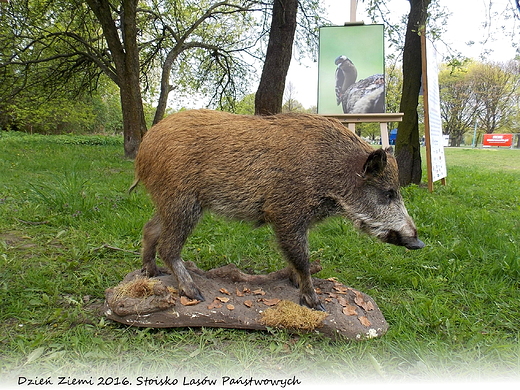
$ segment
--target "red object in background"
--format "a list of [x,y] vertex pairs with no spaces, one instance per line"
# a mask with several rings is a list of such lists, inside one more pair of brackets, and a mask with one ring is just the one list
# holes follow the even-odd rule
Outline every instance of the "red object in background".
[[483,146],[512,146],[513,136],[512,134],[484,134],[483,141]]

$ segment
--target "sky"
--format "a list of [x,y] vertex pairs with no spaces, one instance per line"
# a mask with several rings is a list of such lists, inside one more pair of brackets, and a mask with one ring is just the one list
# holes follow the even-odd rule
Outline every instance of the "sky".
[[[512,12],[506,13],[507,6],[512,4],[514,0],[493,0],[493,8],[488,10],[489,0],[438,0],[441,7],[445,7],[451,15],[443,22],[446,32],[441,36],[445,44],[437,44],[436,48],[441,54],[446,54],[450,50],[456,50],[464,56],[480,60],[486,58],[496,61],[504,62],[513,59],[517,53],[513,45],[515,39],[520,46],[520,36],[517,32],[516,37],[504,36],[501,31],[507,31],[520,30],[520,13],[514,19]],[[286,80],[292,84],[293,97],[301,103],[306,108],[317,105],[317,91],[318,69],[317,63],[309,59],[300,64],[293,60]],[[342,25],[350,20],[350,0],[324,0],[328,13],[328,19],[335,25]],[[387,0],[391,11],[389,18],[393,21],[399,21],[402,15],[407,15],[409,10],[409,2],[405,0]],[[363,2],[358,1],[356,20],[371,23],[364,9]]]

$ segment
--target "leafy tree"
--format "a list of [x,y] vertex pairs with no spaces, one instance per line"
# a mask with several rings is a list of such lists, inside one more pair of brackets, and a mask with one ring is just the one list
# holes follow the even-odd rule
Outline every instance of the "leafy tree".
[[439,80],[441,115],[443,122],[443,133],[450,135],[450,146],[460,146],[464,135],[474,125],[476,108],[474,101],[468,76],[467,60],[466,63],[456,67],[443,67],[439,74]]
[[481,64],[475,64],[470,70],[469,76],[471,89],[474,95],[474,102],[479,121],[486,133],[493,133],[498,129],[504,127],[509,127],[515,114],[519,111],[513,102],[517,101],[520,91],[520,61],[511,61],[506,64],[491,63]]
[[[42,133],[75,132],[121,131],[120,103],[113,100],[115,92],[105,78],[100,78],[101,72],[98,68],[88,66],[79,56],[67,52],[68,48],[64,41],[60,39],[58,32],[67,23],[71,29],[78,27],[70,17],[71,7],[66,7],[58,12],[44,2],[12,2],[0,5],[0,94],[0,128]],[[35,35],[42,35],[43,30],[46,34],[45,39],[35,39]],[[95,86],[99,92],[94,91]]]
[[192,94],[195,89],[203,99],[210,95],[209,102],[215,102],[222,107],[224,103],[231,109],[236,97],[247,89],[248,74],[253,71],[251,61],[247,62],[241,53],[251,53],[258,40],[257,22],[253,15],[256,5],[255,1],[225,1],[215,2],[207,1],[176,0],[168,12],[164,12],[162,2],[152,2],[147,9],[142,11],[154,28],[149,34],[152,38],[149,42],[143,61],[148,67],[147,74],[153,71],[153,66],[161,67],[160,82],[160,90],[157,107],[153,122],[156,123],[163,118],[170,92],[175,91],[177,95]]
[[[91,132],[96,132],[110,134],[121,134],[123,131],[123,123],[120,99],[119,98],[116,84],[103,80],[98,86],[96,92],[90,95],[91,105],[93,108],[96,115],[94,122],[90,126],[88,130]],[[145,115],[147,112],[147,106],[145,103]]]
[[[169,92],[176,87],[181,90],[221,91],[212,97],[236,94],[238,84],[232,80],[247,80],[244,69],[246,62],[240,58],[239,50],[253,46],[250,40],[244,38],[243,31],[251,31],[252,18],[239,17],[239,13],[251,10],[255,2],[244,0],[233,0],[216,2],[187,0],[158,1],[152,0],[141,2],[137,0],[101,0],[74,1],[51,0],[42,3],[36,1],[8,4],[8,12],[2,15],[7,20],[15,21],[9,37],[14,43],[6,49],[0,66],[7,78],[11,71],[14,75],[20,67],[23,74],[32,76],[37,69],[45,67],[49,70],[48,82],[58,85],[68,86],[66,80],[74,75],[82,75],[85,84],[77,87],[95,89],[100,74],[104,73],[118,86],[123,114],[123,128],[126,157],[134,157],[142,136],[146,130],[145,110],[143,104],[142,91],[151,91],[160,79],[161,91],[156,120],[162,117]],[[170,76],[173,68],[179,77],[173,84]],[[16,86],[13,82],[11,91],[15,91],[18,84],[23,88],[24,81],[17,81]],[[161,76],[154,70],[158,65],[162,69]],[[182,83],[181,79],[195,81]]]
[[64,93],[54,94],[44,88],[36,86],[26,89],[0,104],[0,129],[17,130],[33,133],[50,134],[73,133],[103,133],[118,134],[122,132],[122,124],[121,107],[117,92],[113,87],[113,84],[101,83],[96,92],[79,94],[75,93]]
[[[253,15],[255,11],[268,16],[271,5],[260,0],[141,0],[70,0],[32,0],[27,2],[10,2],[1,16],[1,29],[7,33],[1,47],[0,78],[9,86],[4,101],[17,94],[31,82],[36,85],[46,82],[53,93],[73,89],[76,93],[96,90],[100,75],[104,74],[118,86],[122,112],[126,157],[133,157],[147,126],[143,97],[159,96],[154,122],[163,117],[170,92],[175,90],[177,99],[196,92],[209,104],[227,105],[232,109],[236,96],[243,95],[251,81],[252,63],[262,57],[261,52],[256,49],[268,30],[262,19]],[[317,0],[306,0],[301,2],[304,18],[309,26],[317,23]],[[303,42],[310,43],[312,39],[308,38]]]
[[295,99],[296,88],[292,82],[288,82],[285,88],[284,97],[284,102],[282,108],[282,112],[286,113],[293,112],[304,112],[305,110],[302,104]]
[[368,138],[373,142],[375,141],[377,137],[379,137],[381,133],[380,126],[378,123],[360,123],[356,125],[356,134]]
[[80,94],[87,90],[95,90],[100,76],[103,72],[118,85],[120,91],[125,143],[125,154],[130,157],[135,154],[141,137],[146,129],[144,114],[139,85],[139,52],[136,39],[137,29],[133,20],[137,11],[137,0],[124,0],[119,11],[108,1],[88,0],[86,4],[80,1],[64,1],[60,0],[38,1],[26,2],[11,2],[3,8],[2,18],[11,28],[7,39],[11,42],[12,47],[9,51],[3,50],[0,68],[15,75],[10,89],[12,97],[31,86],[39,86],[52,95]]
[[441,113],[444,124],[444,131],[450,135],[450,146],[460,146],[464,134],[473,128],[476,122],[487,133],[492,133],[498,130],[507,131],[514,131],[518,128],[516,122],[520,112],[518,103],[520,99],[520,61],[511,61],[505,64],[495,63],[477,63],[466,61],[450,66],[446,66],[441,71],[439,77],[441,100]]
[[228,111],[232,111],[237,114],[246,115],[254,115],[255,107],[254,103],[255,99],[255,94],[248,94],[243,98],[236,103],[234,105],[233,110],[229,109],[229,110],[225,107],[223,107],[223,109]]
[[[398,66],[394,63],[389,66],[386,66],[385,73],[385,81],[386,95],[385,99],[386,107],[386,111],[392,113],[399,112],[399,108],[401,99],[402,86],[403,80],[402,71],[402,67]],[[389,129],[397,128],[398,124],[397,122],[393,122],[389,124]]]

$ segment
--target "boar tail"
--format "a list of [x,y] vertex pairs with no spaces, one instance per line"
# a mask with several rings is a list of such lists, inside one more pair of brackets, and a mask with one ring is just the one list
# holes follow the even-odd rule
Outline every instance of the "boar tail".
[[128,193],[131,194],[132,192],[137,186],[139,182],[139,178],[136,178],[135,180],[128,190]]

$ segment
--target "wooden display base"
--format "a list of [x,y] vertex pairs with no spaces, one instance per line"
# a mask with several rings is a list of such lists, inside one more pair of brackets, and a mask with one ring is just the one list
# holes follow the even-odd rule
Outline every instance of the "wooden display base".
[[[299,301],[299,290],[292,285],[288,278],[291,269],[287,268],[265,275],[249,275],[242,272],[234,265],[229,265],[208,271],[202,271],[188,261],[186,265],[194,281],[206,298],[205,302],[192,301],[178,294],[176,279],[165,269],[161,269],[164,275],[154,278],[145,278],[139,270],[129,273],[117,287],[106,289],[104,313],[109,319],[132,326],[165,328],[174,327],[216,327],[242,329],[265,330],[269,327],[274,328],[284,328],[297,333],[318,332],[333,338],[340,336],[348,339],[359,340],[378,337],[386,333],[388,325],[381,312],[373,299],[365,294],[340,283],[333,278],[327,280],[314,278],[314,285],[320,299],[326,309],[326,314],[294,304]],[[319,263],[312,263],[312,274],[321,271]]]

